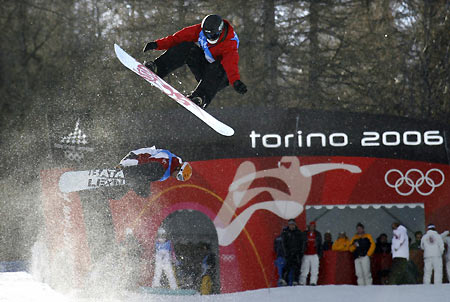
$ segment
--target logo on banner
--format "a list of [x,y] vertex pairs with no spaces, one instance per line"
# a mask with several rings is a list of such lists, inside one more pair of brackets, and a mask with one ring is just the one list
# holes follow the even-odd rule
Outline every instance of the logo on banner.
[[[283,219],[288,219],[295,218],[302,213],[310,191],[312,186],[313,176],[329,171],[338,170],[345,170],[351,173],[362,173],[361,169],[355,165],[340,163],[322,163],[305,165],[301,166],[299,158],[288,156],[283,156],[278,163],[278,165],[271,168],[257,171],[255,165],[250,161],[245,161],[238,167],[233,181],[228,188],[228,193],[214,221],[218,237],[219,245],[224,246],[230,245],[240,234],[255,212],[263,210],[268,211]],[[237,215],[236,209],[245,207],[250,201],[262,193],[267,193],[271,196],[270,200],[260,202],[250,205]],[[255,180],[266,179],[278,179],[280,183],[284,185],[284,188],[267,185],[252,186]]]
[[122,170],[108,169],[98,169],[94,170],[89,170],[88,175],[88,181],[87,186],[89,187],[98,188],[96,187],[113,186],[123,185],[126,183],[124,174]]
[[94,149],[85,145],[88,145],[87,135],[81,130],[80,125],[80,120],[78,119],[75,126],[75,129],[70,133],[68,135],[61,138],[60,143],[55,143],[53,147],[60,149],[64,149],[64,157],[72,161],[80,162],[84,157],[84,152],[93,152]]
[[418,169],[410,169],[404,174],[400,170],[396,169],[392,169],[388,171],[385,175],[385,182],[389,187],[394,188],[399,195],[404,196],[409,196],[415,191],[423,196],[427,196],[432,194],[436,188],[441,186],[445,180],[445,176],[443,172],[436,168],[434,168],[429,170],[425,173]]
[[[338,132],[329,134],[320,132],[305,133],[301,130],[296,133],[290,133],[283,135],[276,133],[262,134],[252,130],[249,135],[251,148],[255,149],[261,147],[270,149],[277,148],[284,148],[297,147],[301,148],[322,147],[335,147],[339,148],[348,146],[352,144],[352,138],[350,133]],[[439,146],[444,144],[444,139],[439,130],[431,130],[423,132],[415,131],[387,131],[383,132],[371,131],[363,131],[360,140],[358,144],[362,147],[384,147],[407,146],[417,146],[421,145],[428,146]]]
[[230,262],[234,261],[236,257],[235,256],[234,254],[223,254],[222,253],[221,258],[224,262]]

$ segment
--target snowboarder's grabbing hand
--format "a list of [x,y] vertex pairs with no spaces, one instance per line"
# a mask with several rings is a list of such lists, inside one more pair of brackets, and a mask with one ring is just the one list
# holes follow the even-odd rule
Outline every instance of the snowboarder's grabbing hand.
[[154,41],[148,42],[144,47],[143,51],[146,52],[150,50],[168,50],[154,61],[144,62],[144,65],[162,78],[185,64],[187,64],[199,83],[193,92],[187,96],[189,98],[203,109],[207,107],[217,92],[231,84],[238,93],[243,94],[247,93],[247,87],[240,79],[238,64],[239,58],[238,52],[239,42],[238,37],[230,23],[217,15],[207,15],[201,23],[184,28],[170,36]]

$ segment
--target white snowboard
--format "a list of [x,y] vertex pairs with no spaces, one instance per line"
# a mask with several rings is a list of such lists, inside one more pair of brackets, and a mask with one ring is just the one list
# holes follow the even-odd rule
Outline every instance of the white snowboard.
[[108,187],[121,185],[125,185],[126,182],[123,171],[114,169],[94,169],[96,170],[76,171],[72,171],[62,174],[59,180],[59,188],[61,192],[66,193],[75,192],[84,190],[95,189],[101,187]]
[[119,60],[128,68],[143,78],[148,82],[159,89],[196,116],[217,132],[225,136],[231,136],[235,133],[232,128],[218,120],[198,106],[158,76],[128,54],[116,44],[114,44],[116,54]]

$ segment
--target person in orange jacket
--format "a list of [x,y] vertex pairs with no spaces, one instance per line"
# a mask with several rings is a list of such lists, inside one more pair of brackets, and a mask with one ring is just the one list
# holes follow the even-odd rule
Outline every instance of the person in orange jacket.
[[352,252],[355,260],[355,269],[357,280],[358,285],[372,285],[372,278],[370,264],[370,257],[374,252],[376,246],[374,240],[370,234],[365,233],[364,226],[361,222],[356,225],[357,233],[353,237],[350,243],[349,251]]
[[340,232],[338,236],[338,239],[333,243],[332,248],[333,251],[349,251],[350,243],[350,241],[347,236],[345,232]]

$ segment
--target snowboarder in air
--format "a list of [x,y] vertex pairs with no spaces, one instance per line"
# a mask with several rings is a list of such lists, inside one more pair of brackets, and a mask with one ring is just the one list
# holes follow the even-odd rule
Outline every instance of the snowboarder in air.
[[185,162],[179,157],[167,150],[162,149],[158,149],[154,146],[151,147],[138,149],[130,152],[120,161],[120,163],[117,168],[123,170],[125,178],[138,194],[143,195],[147,195],[150,188],[149,182],[158,181],[165,181],[171,176],[175,178],[179,181],[186,181],[190,179],[192,175],[192,166],[187,162]]
[[198,82],[198,84],[194,91],[187,97],[200,107],[205,109],[213,99],[217,92],[231,84],[238,93],[243,94],[247,93],[247,87],[240,79],[238,64],[239,57],[238,53],[239,41],[238,37],[229,21],[223,19],[217,15],[207,15],[201,23],[186,27],[170,36],[154,41],[148,42],[144,47],[143,51],[146,52],[150,50],[167,50],[154,61],[143,62],[145,66],[162,78],[185,64],[187,64]]

